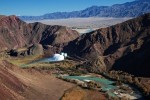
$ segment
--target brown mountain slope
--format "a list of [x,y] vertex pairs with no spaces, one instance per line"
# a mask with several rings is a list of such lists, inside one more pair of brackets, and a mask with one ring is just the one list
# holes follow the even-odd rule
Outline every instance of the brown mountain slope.
[[28,24],[22,21],[18,18],[15,16],[4,16],[0,18],[0,47],[2,48],[1,51],[7,49],[14,49],[30,45],[36,43],[40,43],[43,45],[51,45],[62,44],[73,40],[79,36],[79,35],[77,32],[70,29],[64,26],[59,26],[55,25],[55,26],[46,25],[39,23],[34,23]]
[[14,75],[13,74],[11,71],[12,70],[13,72],[14,68],[11,64],[7,64],[7,65],[6,67],[6,63],[5,61],[1,61],[0,64],[0,96],[1,100],[7,99],[12,100],[18,100],[23,99],[23,96],[21,96],[21,92],[22,93],[24,92],[24,88],[27,86],[22,82]]
[[150,76],[149,67],[150,63],[150,53],[148,52],[150,48],[150,42],[149,44],[150,38],[150,14],[146,14],[144,15],[139,17],[110,27],[106,28],[99,29],[95,31],[81,36],[75,40],[71,42],[66,46],[64,47],[64,51],[73,56],[77,56],[88,59],[90,61],[95,62],[93,61],[98,61],[99,57],[100,55],[101,57],[99,58],[103,58],[104,64],[105,62],[106,68],[107,70],[112,69],[112,68],[118,70],[123,70],[136,75],[143,75]]
[[63,95],[65,91],[73,87],[74,85],[63,81],[58,79],[53,76],[52,76],[49,74],[40,72],[33,69],[21,69],[18,67],[6,61],[0,61],[0,100],[59,100]]

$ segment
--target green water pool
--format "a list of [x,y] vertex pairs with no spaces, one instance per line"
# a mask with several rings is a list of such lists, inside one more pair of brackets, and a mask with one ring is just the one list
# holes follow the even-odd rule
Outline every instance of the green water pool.
[[107,79],[95,77],[91,77],[77,76],[64,76],[64,78],[71,79],[77,79],[81,81],[88,80],[94,81],[101,84],[102,88],[103,91],[107,91],[117,88],[117,87],[112,84],[115,82]]

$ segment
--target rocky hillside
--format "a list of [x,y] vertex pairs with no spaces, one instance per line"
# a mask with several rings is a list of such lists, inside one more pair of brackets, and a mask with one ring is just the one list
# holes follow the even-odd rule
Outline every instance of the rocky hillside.
[[99,29],[95,31],[81,36],[75,40],[71,42],[66,46],[64,48],[64,52],[68,52],[68,54],[73,56],[76,57],[80,57],[88,60],[88,61],[96,66],[98,63],[99,67],[98,69],[102,69],[111,70],[109,69],[121,70],[126,71],[133,74],[138,75],[150,76],[149,70],[150,60],[149,61],[150,55],[149,51],[150,49],[150,15],[149,13],[144,15],[128,21],[106,28]]
[[145,13],[146,13],[150,12],[150,0],[136,0],[132,2],[128,2],[123,4],[117,4],[110,6],[93,6],[80,11],[66,12],[60,12],[50,13],[40,16],[18,16],[23,20],[37,20],[50,19],[54,19],[71,18],[75,18],[82,17],[80,18],[84,17],[82,18],[89,17],[96,17],[94,16],[99,17],[136,17]]
[[74,85],[61,80],[59,80],[47,73],[43,73],[31,68],[32,69],[22,69],[17,66],[14,65],[5,60],[1,61],[0,62],[0,99],[3,100],[51,100],[49,99],[55,100],[59,100],[61,97],[65,92],[67,90],[73,87],[74,87]]
[[77,38],[79,35],[77,32],[70,29],[64,26],[54,26],[46,25],[39,23],[34,23],[28,24],[24,22],[15,16],[1,16],[0,19],[0,45],[1,49],[0,51],[10,49],[14,49],[22,47],[29,46],[35,43],[39,43],[43,45],[51,45],[53,46],[58,44],[62,44],[73,40]]

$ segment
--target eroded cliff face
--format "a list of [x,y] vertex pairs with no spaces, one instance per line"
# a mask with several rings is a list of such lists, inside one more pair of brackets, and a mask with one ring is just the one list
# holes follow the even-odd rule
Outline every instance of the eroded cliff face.
[[83,35],[71,42],[66,46],[64,47],[64,51],[73,56],[78,56],[89,60],[90,61],[92,60],[97,61],[97,59],[102,58],[104,58],[100,60],[105,63],[106,67],[107,70],[114,69],[119,70],[123,70],[133,74],[140,75],[141,72],[143,75],[150,76],[150,74],[145,69],[149,70],[149,63],[150,53],[148,52],[150,48],[150,42],[149,44],[150,38],[150,14],[146,14],[144,15],[139,17],[122,23],[109,27],[96,30],[96,31],[86,34]]
[[22,21],[18,18],[15,16],[1,16],[0,21],[0,47],[2,48],[1,51],[3,50],[10,49],[15,49],[23,47],[33,45],[31,44],[39,43],[43,45],[51,45],[62,44],[73,40],[77,38],[80,35],[75,31],[74,31],[64,26],[59,26],[55,25],[55,26],[46,25],[36,22],[38,23],[34,23],[28,24]]

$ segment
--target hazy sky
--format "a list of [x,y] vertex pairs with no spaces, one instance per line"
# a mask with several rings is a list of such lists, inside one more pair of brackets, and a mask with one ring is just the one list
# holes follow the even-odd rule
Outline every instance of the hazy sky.
[[66,12],[70,11],[81,10],[94,5],[101,6],[109,6],[114,4],[118,4],[128,2],[133,1],[135,0],[0,0],[0,15],[42,15],[46,13],[59,12]]

